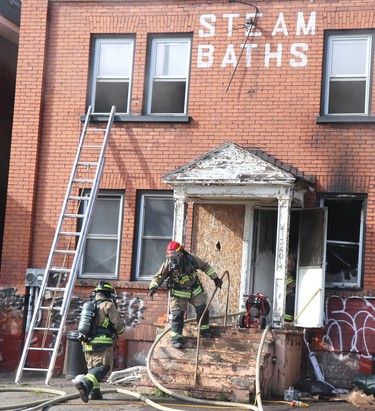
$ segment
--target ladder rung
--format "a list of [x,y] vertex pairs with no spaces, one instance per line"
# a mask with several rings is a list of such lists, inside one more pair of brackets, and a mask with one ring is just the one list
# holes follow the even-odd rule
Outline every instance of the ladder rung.
[[52,332],[60,330],[58,329],[60,328],[56,328],[48,327],[50,328],[44,327],[34,327],[34,331],[50,331]]
[[56,250],[53,252],[61,254],[69,254],[71,255],[76,253],[76,251],[74,250]]
[[78,236],[82,233],[80,232],[60,232],[59,235],[64,236]]
[[81,148],[90,149],[102,149],[102,146],[100,145],[87,145]]
[[85,216],[85,214],[81,214],[67,213],[69,214],[64,214],[64,217],[77,218],[84,218]]
[[73,181],[76,183],[92,183],[95,181],[92,179],[74,179]]
[[83,166],[95,166],[99,163],[97,162],[78,162],[78,165]]
[[87,131],[100,132],[104,132],[107,131],[103,128],[87,128],[86,132]]
[[67,268],[52,267],[49,271],[55,273],[66,273],[71,272],[71,269]]
[[66,288],[58,287],[46,287],[46,290],[53,291],[61,292],[65,292]]
[[71,196],[70,195],[69,200],[84,201],[88,201],[90,198],[90,196]]
[[49,369],[35,368],[23,368],[24,371],[40,371],[47,372],[48,370]]

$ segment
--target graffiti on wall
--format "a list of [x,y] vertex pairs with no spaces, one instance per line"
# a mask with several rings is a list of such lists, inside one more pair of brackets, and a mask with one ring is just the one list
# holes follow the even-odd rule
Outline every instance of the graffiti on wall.
[[0,331],[9,332],[9,328],[16,323],[22,324],[23,318],[23,308],[25,299],[23,295],[16,294],[17,288],[7,288],[5,289],[1,289],[0,294]]
[[[138,325],[143,317],[144,302],[137,296],[135,296],[131,293],[124,292],[118,295],[116,302],[121,316],[125,324],[125,328],[130,328]],[[84,302],[81,298],[77,297],[72,297],[70,305],[69,312],[66,322],[67,325],[74,324],[78,324],[80,313]],[[59,316],[58,314],[57,317],[52,319],[52,323],[58,326]],[[55,305],[60,308],[61,302],[57,301]]]
[[139,324],[140,321],[143,317],[144,302],[137,296],[132,295],[131,293],[123,292],[122,294],[122,298],[118,305],[119,307],[120,313],[125,323],[125,328],[129,328],[134,327]]
[[20,295],[16,293],[17,289],[15,288],[5,288],[7,289],[2,289],[0,293],[0,301],[1,313],[4,313],[4,311],[9,310],[15,310],[19,311],[23,309],[24,301],[24,295]]
[[375,349],[375,340],[373,336],[375,329],[375,298],[366,298],[353,296],[348,298],[343,298],[339,296],[332,296],[326,299],[326,310],[325,308],[326,322],[322,342],[326,349],[337,352],[348,352],[359,353],[362,358],[371,359]]

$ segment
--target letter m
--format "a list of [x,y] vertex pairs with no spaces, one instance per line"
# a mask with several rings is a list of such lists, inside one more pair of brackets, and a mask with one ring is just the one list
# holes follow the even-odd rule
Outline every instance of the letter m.
[[306,26],[303,12],[298,12],[297,24],[296,29],[296,35],[301,35],[301,31],[302,31],[304,35],[308,35],[311,31],[311,35],[315,35],[316,11],[312,11],[314,12],[311,12],[309,20],[307,25]]

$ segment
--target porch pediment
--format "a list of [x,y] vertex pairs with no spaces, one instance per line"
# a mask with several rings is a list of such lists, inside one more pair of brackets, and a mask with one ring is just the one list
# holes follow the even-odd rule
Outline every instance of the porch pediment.
[[267,185],[294,186],[297,180],[301,180],[307,185],[312,184],[314,179],[310,176],[306,177],[303,173],[292,167],[281,162],[261,151],[244,149],[232,142],[227,142],[190,162],[163,176],[164,182],[175,187],[194,185],[224,186],[243,185]]

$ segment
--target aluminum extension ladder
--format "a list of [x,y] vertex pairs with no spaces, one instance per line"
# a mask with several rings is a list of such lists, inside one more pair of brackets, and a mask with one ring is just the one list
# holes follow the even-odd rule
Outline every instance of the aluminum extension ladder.
[[[45,385],[49,384],[58,354],[67,317],[72,293],[80,264],[83,250],[85,243],[104,165],[106,151],[116,110],[115,105],[112,108],[105,128],[89,128],[92,112],[91,105],[87,112],[69,182],[48,260],[26,339],[16,376],[15,383],[19,384],[23,371],[37,371],[46,372]],[[28,360],[41,366],[32,368],[26,366]]]

